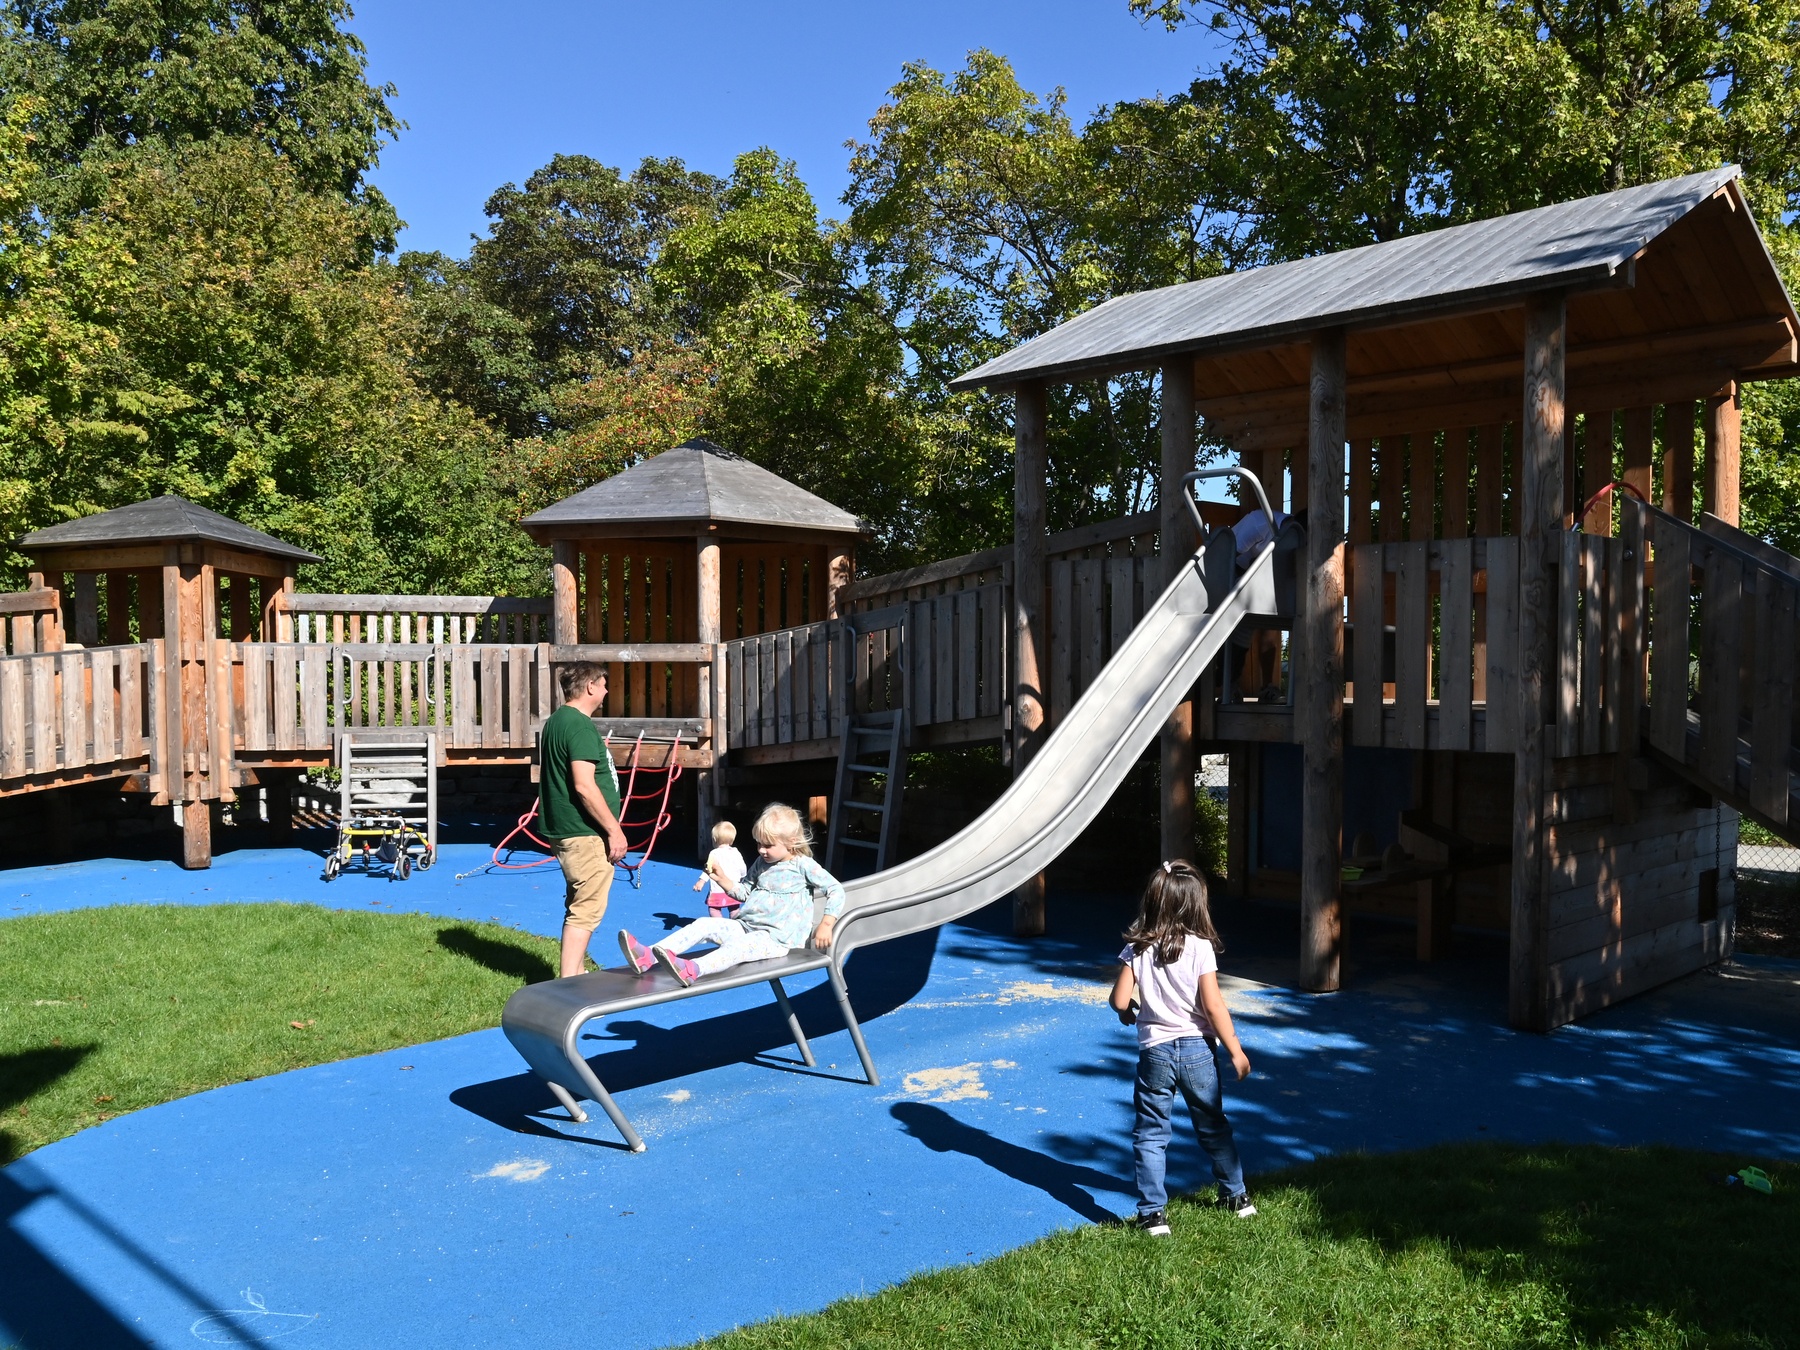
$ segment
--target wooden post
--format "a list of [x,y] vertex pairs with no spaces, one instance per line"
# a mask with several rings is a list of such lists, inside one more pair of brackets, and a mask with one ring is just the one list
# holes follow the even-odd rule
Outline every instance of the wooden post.
[[1346,337],[1340,328],[1315,335],[1312,342],[1307,468],[1309,509],[1305,564],[1295,628],[1300,657],[1294,691],[1296,732],[1303,746],[1300,981],[1303,989],[1324,993],[1340,988],[1341,922],[1340,902],[1343,788],[1343,535],[1347,398]]
[[[1607,483],[1613,481],[1613,415],[1609,412],[1591,411],[1585,416],[1584,443],[1580,482],[1581,501],[1571,505],[1577,510]],[[1609,496],[1591,508],[1583,519],[1582,532],[1592,535],[1611,536],[1613,532],[1613,501]]]
[[98,600],[97,572],[81,571],[74,574],[74,634],[76,642],[85,647],[99,645]]
[[[1187,566],[1197,544],[1196,534],[1183,499],[1188,490],[1181,479],[1193,469],[1195,458],[1195,416],[1192,360],[1180,357],[1161,369],[1161,452],[1159,494],[1159,519],[1162,583],[1165,587]],[[1163,860],[1195,860],[1195,753],[1192,700],[1182,701],[1162,728],[1159,739],[1161,790],[1161,854]],[[1273,503],[1279,499],[1280,485],[1265,485]],[[1269,453],[1264,464],[1280,464],[1279,452]]]
[[[578,585],[575,544],[571,540],[557,539],[552,542],[552,576],[553,596],[552,619],[552,642],[559,645],[574,645],[580,641],[578,633]],[[590,641],[598,640],[590,634]]]
[[1654,449],[1654,409],[1647,406],[1625,409],[1622,421],[1622,480],[1636,489],[1646,502],[1653,501],[1652,468]]
[[713,660],[698,670],[698,714],[709,722],[714,768],[698,771],[696,793],[700,855],[704,857],[711,849],[711,831],[716,819],[718,785],[723,782],[721,759],[725,742],[724,687],[721,651],[721,551],[717,534],[702,534],[696,542],[697,641],[713,645]]
[[[1045,582],[1047,458],[1047,398],[1043,382],[1031,381],[1015,388],[1015,536],[1013,582],[1013,647],[1012,768],[1015,776],[1021,774],[1047,735],[1042,677],[1045,651]],[[1045,877],[1040,873],[1015,891],[1013,913],[1015,934],[1037,936],[1045,931]]]
[[131,642],[130,624],[131,608],[130,590],[132,573],[114,571],[106,573],[107,620],[106,641],[108,645],[123,645]]
[[211,803],[203,800],[187,800],[181,804],[182,852],[181,865],[188,870],[203,870],[211,867]]
[[1705,474],[1703,488],[1703,508],[1728,524],[1738,526],[1740,520],[1741,404],[1737,386],[1733,384],[1724,392],[1708,399],[1706,403],[1705,438]]
[[1547,963],[1547,881],[1545,861],[1545,805],[1553,699],[1559,530],[1564,514],[1566,300],[1562,291],[1534,295],[1526,304],[1523,419],[1520,436],[1518,709],[1513,816],[1509,1019],[1516,1028],[1548,1030]]
[[1694,445],[1695,406],[1691,401],[1667,404],[1664,413],[1665,456],[1662,505],[1664,510],[1686,524],[1694,519],[1693,501]]
[[290,569],[285,571],[281,579],[279,594],[275,609],[276,629],[275,641],[283,643],[293,642],[294,638],[292,608],[292,599],[296,591],[296,574]]

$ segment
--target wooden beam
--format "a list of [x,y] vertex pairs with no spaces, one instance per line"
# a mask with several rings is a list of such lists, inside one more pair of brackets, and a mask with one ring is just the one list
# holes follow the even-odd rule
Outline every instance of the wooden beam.
[[1740,523],[1741,425],[1741,399],[1735,384],[1730,390],[1707,400],[1705,426],[1705,469],[1702,508],[1734,527]]
[[558,539],[553,542],[552,577],[553,594],[552,623],[552,642],[561,645],[571,645],[579,642],[578,623],[579,589],[576,568],[576,547],[570,540]]
[[[1012,765],[1015,776],[1022,772],[1047,735],[1044,681],[1048,666],[1045,639],[1045,545],[1047,526],[1047,399],[1044,383],[1032,380],[1015,388],[1015,447],[1014,570],[1012,631],[1013,709]],[[1045,927],[1045,877],[1040,873],[1014,892],[1014,933],[1023,936],[1041,935]]]
[[[1194,468],[1196,422],[1193,399],[1193,362],[1180,359],[1164,367],[1161,373],[1161,442],[1158,525],[1161,544],[1161,582],[1166,587],[1189,563],[1198,542],[1183,499],[1190,490],[1181,480]],[[1182,701],[1162,728],[1159,739],[1161,790],[1161,859],[1195,861],[1195,753],[1192,700]],[[1280,483],[1265,484],[1273,505],[1280,505]],[[1279,464],[1279,451],[1268,457]]]
[[1664,410],[1664,434],[1665,452],[1662,509],[1684,523],[1692,523],[1695,518],[1693,489],[1694,483],[1694,449],[1696,409],[1692,401],[1669,403]]
[[[1571,509],[1578,509],[1607,483],[1613,480],[1613,455],[1614,421],[1611,411],[1587,413],[1585,420],[1580,482],[1581,501],[1572,504]],[[1583,520],[1582,530],[1589,535],[1611,536],[1613,532],[1613,501],[1608,497],[1590,509]]]
[[1564,362],[1567,322],[1565,294],[1554,291],[1533,297],[1526,310],[1523,417],[1520,436],[1518,704],[1514,784],[1509,987],[1509,1019],[1515,1027],[1549,1030],[1547,991],[1547,903],[1545,865],[1545,799],[1553,686],[1559,525],[1562,520],[1565,423]]
[[1343,767],[1343,655],[1344,461],[1346,438],[1346,338],[1342,329],[1317,334],[1312,345],[1311,409],[1306,469],[1309,509],[1304,579],[1295,633],[1300,653],[1295,694],[1296,731],[1303,744],[1300,981],[1303,989],[1320,992],[1337,990],[1341,980],[1341,878]]

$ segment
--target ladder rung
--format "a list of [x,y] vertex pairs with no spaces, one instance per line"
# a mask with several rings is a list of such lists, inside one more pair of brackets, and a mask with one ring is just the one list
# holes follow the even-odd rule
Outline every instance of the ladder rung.
[[851,772],[886,774],[892,772],[888,765],[872,765],[852,763],[846,767]]
[[844,837],[839,840],[840,846],[850,846],[875,850],[879,850],[880,846],[877,842]]
[[881,813],[885,813],[888,808],[884,805],[852,800],[847,800],[843,804],[846,809],[852,808]]

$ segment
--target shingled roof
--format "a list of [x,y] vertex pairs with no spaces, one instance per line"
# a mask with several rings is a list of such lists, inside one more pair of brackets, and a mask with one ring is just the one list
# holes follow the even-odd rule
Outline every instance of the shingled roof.
[[58,524],[22,537],[15,546],[27,555],[55,550],[159,542],[204,541],[304,562],[323,561],[312,553],[173,494],[166,495]]
[[566,535],[572,527],[595,526],[617,534],[622,526],[685,532],[707,525],[734,524],[854,536],[865,530],[856,516],[708,440],[694,438],[529,516],[522,523],[537,538]]
[[[1012,385],[1027,379],[1055,379],[1146,368],[1175,353],[1196,355],[1296,341],[1321,328],[1405,323],[1484,306],[1498,307],[1537,291],[1632,286],[1632,265],[1647,246],[1728,187],[1729,205],[1748,224],[1735,165],[1717,169],[1330,254],[1113,298],[957,378],[951,388]],[[1723,242],[1749,272],[1763,314],[1799,322],[1753,222],[1747,236]]]

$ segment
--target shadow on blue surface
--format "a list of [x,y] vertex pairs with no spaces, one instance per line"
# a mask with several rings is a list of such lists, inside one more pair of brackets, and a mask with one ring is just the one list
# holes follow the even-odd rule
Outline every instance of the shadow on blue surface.
[[1083,1187],[1130,1195],[1134,1184],[1106,1173],[1005,1141],[959,1120],[939,1107],[917,1102],[899,1102],[890,1107],[890,1113],[908,1135],[936,1153],[960,1153],[977,1160],[1014,1181],[1037,1188],[1085,1220],[1105,1225],[1116,1221],[1115,1216],[1099,1205]]

